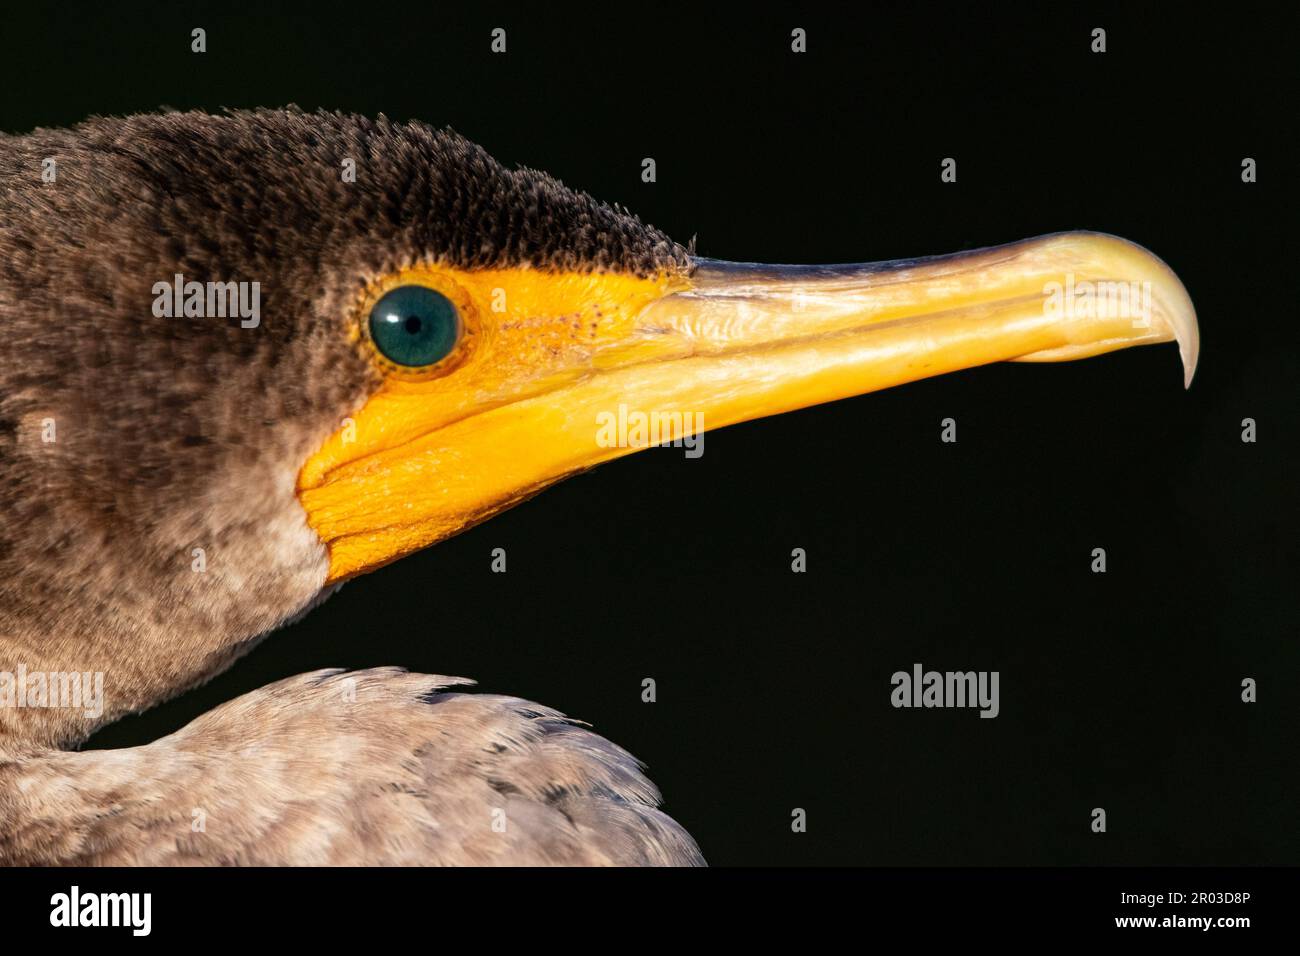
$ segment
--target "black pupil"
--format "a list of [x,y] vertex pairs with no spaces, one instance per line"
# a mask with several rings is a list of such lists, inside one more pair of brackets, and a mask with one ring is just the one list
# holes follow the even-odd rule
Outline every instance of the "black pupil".
[[410,315],[405,319],[404,326],[406,331],[411,334],[417,334],[421,331],[422,323],[420,317],[415,315]]

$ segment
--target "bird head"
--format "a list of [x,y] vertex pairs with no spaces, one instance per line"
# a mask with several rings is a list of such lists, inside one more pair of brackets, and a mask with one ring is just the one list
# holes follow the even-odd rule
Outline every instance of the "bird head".
[[[849,266],[760,266],[704,260],[636,218],[530,169],[507,169],[454,132],[333,113],[264,110],[217,115],[176,113],[103,120],[6,139],[0,165],[10,186],[0,203],[0,497],[0,641],[8,659],[106,673],[110,703],[103,720],[148,705],[221,669],[253,640],[309,607],[334,585],[464,530],[565,477],[654,443],[991,361],[1056,361],[1177,338],[1189,382],[1198,350],[1194,311],[1177,277],[1148,251],[1107,235],[1074,232],[951,256]],[[1100,308],[1079,292],[1109,284],[1134,300],[1129,310]],[[50,741],[84,736],[91,727],[64,723],[27,732]]]

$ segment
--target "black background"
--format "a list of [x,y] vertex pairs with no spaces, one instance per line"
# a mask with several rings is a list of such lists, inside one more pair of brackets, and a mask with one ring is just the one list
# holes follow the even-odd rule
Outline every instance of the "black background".
[[[640,5],[623,12],[463,3],[393,7],[367,2],[275,12],[174,2],[157,11],[52,6],[7,12],[0,64],[0,123],[8,133],[155,108],[326,107],[452,125],[504,161],[542,168],[604,200],[620,202],[709,257],[764,261],[859,261],[951,252],[1074,227],[1109,231],[1151,247],[1179,273],[1199,310],[1203,359],[1187,393],[1173,346],[1137,349],[1072,364],[992,366],[707,434],[701,460],[658,448],[569,481],[477,529],[355,582],[204,688],[98,733],[90,747],[147,743],[222,702],[273,680],[319,667],[387,665],[477,678],[484,690],[533,698],[584,720],[646,761],[672,815],[694,834],[711,864],[1219,864],[1300,862],[1297,808],[1295,401],[1296,280],[1293,125],[1294,15],[1234,6],[1197,21],[1154,8],[1071,6],[1068,10],[791,8],[779,13]],[[1001,715],[891,709],[889,675],[920,661],[928,668],[1001,671]],[[508,54],[490,54],[489,31],[507,28]],[[958,183],[940,183],[941,158],[958,159]],[[208,53],[190,54],[190,29],[206,28]],[[808,30],[808,53],[790,53],[792,27]],[[939,442],[942,418],[957,419],[958,444]],[[489,573],[494,547],[508,550],[508,574]],[[1259,681],[1259,703],[1240,702],[1241,679]],[[808,573],[790,573],[791,548],[807,549]],[[1090,832],[1091,808],[1107,809],[1108,833]],[[1108,573],[1090,573],[1092,548],[1107,549]],[[1240,182],[1245,156],[1259,161],[1259,183]],[[1095,26],[1109,31],[1105,55],[1088,50]],[[1258,420],[1258,443],[1241,443],[1242,418]],[[808,833],[791,833],[793,807],[808,810]],[[657,680],[658,703],[641,703],[642,678]],[[645,156],[657,159],[658,182],[640,182]]]

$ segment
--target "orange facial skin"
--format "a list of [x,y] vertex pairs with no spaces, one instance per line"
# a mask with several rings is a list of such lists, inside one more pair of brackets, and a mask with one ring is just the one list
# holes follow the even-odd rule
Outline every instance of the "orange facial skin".
[[[552,272],[523,268],[464,271],[431,264],[379,279],[358,306],[352,333],[384,375],[384,385],[302,466],[297,489],[310,525],[330,549],[330,583],[364,573],[474,525],[564,477],[644,447],[601,440],[601,423],[622,408],[661,417],[675,429],[714,428],[884,388],[952,370],[1004,360],[1062,361],[1141,344],[1178,340],[1188,383],[1199,349],[1194,309],[1179,280],[1158,258],[1132,243],[1097,233],[1064,233],[996,248],[909,262],[839,267],[746,267],[700,260],[695,271],[644,278],[618,273]],[[365,318],[372,303],[397,285],[422,283],[446,295],[459,311],[463,335],[451,355],[427,369],[413,370],[389,363],[368,339]],[[1113,299],[1088,300],[1073,290],[1105,289],[1109,284],[1143,291],[1118,310]],[[660,440],[684,437],[670,429]]]

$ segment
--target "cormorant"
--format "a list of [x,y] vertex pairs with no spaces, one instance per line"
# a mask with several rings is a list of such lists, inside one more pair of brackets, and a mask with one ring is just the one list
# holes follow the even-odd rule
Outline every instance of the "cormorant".
[[646,438],[598,441],[598,418],[624,408],[668,423],[661,439],[768,415],[1000,359],[1056,361],[1177,338],[1189,383],[1198,351],[1194,310],[1175,274],[1143,248],[1100,233],[1067,233],[950,256],[856,266],[763,267],[704,260],[637,218],[529,169],[508,170],[461,136],[420,124],[289,109],[106,117],[0,140],[0,698],[0,862],[48,864],[699,863],[702,855],[685,831],[656,808],[658,794],[629,754],[549,709],[516,699],[449,690],[461,680],[386,670],[307,673],[235,699],[149,746],[113,751],[72,751],[99,726],[172,697],[220,672],[269,632],[310,610],[342,582],[459,532],[575,473],[643,446]]

